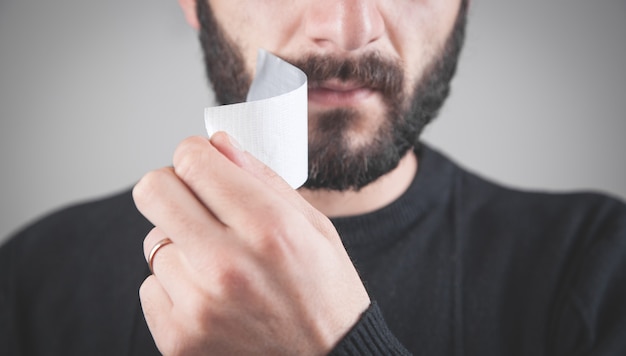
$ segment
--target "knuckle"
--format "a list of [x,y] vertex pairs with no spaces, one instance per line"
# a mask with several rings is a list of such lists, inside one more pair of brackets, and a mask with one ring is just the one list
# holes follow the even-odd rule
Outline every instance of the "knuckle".
[[[202,332],[206,331],[212,325],[207,325],[205,321],[210,320],[207,316],[206,300],[201,304],[201,296],[191,293],[189,300],[195,300],[193,309],[188,309],[180,313],[175,304],[174,306],[177,310],[164,319],[162,306],[155,302],[154,287],[154,283],[157,283],[154,276],[150,276],[144,281],[139,290],[141,305],[147,323],[159,350],[162,354],[169,355],[181,355],[198,354],[193,352],[193,346],[200,343],[194,339],[199,329]],[[201,316],[205,319],[198,319],[198,315],[194,312],[199,309]]]
[[197,326],[205,326],[210,324],[213,319],[213,315],[211,309],[208,302],[209,298],[201,291],[197,291],[193,293],[190,293],[185,303],[187,319],[190,321],[196,321]]
[[252,276],[255,272],[251,262],[250,256],[246,250],[239,244],[234,244],[229,247],[221,249],[219,255],[215,255],[212,259],[212,265],[206,270],[202,272],[206,279],[201,288],[200,294],[204,296],[195,302],[197,302],[194,308],[203,313],[206,320],[212,321],[212,314],[215,310],[206,310],[206,301],[209,300],[219,303],[227,303],[242,296],[251,289],[252,283]]
[[184,335],[179,335],[178,331],[168,330],[165,332],[163,332],[159,338],[154,338],[158,340],[158,347],[161,352],[165,355],[185,355],[187,351],[185,350],[185,346],[182,340],[184,339]]
[[245,295],[249,292],[251,284],[250,275],[244,270],[242,259],[238,262],[231,262],[221,266],[217,276],[217,283],[219,299],[227,301],[239,298]]
[[170,179],[171,171],[167,168],[162,168],[146,173],[134,187],[132,191],[133,198],[136,204],[141,205],[148,204],[153,201],[156,196],[164,185],[166,180]]
[[139,295],[141,303],[142,308],[147,316],[152,316],[152,309],[151,311],[152,304],[152,293],[150,283],[153,276],[149,276],[141,285],[139,289]]
[[256,229],[254,241],[257,252],[262,256],[274,259],[279,258],[284,255],[289,253],[292,247],[291,245],[292,239],[296,238],[297,231],[294,231],[293,224],[284,214],[274,213],[270,213],[270,217],[261,221],[260,226]]
[[159,228],[155,227],[153,227],[149,233],[146,236],[143,241],[143,249],[147,258],[149,253],[154,246],[154,245],[162,235]]
[[285,236],[286,234],[284,230],[278,227],[274,227],[274,228],[270,230],[266,230],[265,233],[258,236],[255,238],[257,252],[262,256],[268,257],[273,259],[278,258],[282,255],[285,248]]
[[207,144],[206,140],[197,136],[190,137],[182,141],[175,150],[173,161],[175,171],[177,175],[184,179],[194,175],[198,166],[199,161],[206,157],[205,153]]
[[339,238],[339,236],[335,227],[329,219],[324,215],[317,211],[310,212],[310,220],[314,226],[315,226],[322,235],[330,239]]
[[267,180],[272,181],[279,179],[282,179],[276,172],[267,166],[268,165],[263,164],[261,167],[261,173]]
[[206,294],[200,291],[192,291],[185,299],[184,303],[176,305],[177,311],[177,317],[175,325],[179,331],[180,337],[173,339],[170,348],[178,351],[171,353],[185,355],[190,353],[187,351],[183,351],[183,348],[194,343],[193,339],[195,335],[203,335],[204,342],[210,342],[211,331],[218,323],[218,319],[215,308],[215,304],[211,302],[213,298],[207,298]]

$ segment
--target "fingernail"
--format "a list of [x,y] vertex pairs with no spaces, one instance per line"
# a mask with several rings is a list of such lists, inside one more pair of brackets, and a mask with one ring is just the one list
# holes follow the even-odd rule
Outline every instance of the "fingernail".
[[229,134],[227,134],[227,136],[231,145],[235,148],[240,151],[244,151],[243,146],[233,137]]

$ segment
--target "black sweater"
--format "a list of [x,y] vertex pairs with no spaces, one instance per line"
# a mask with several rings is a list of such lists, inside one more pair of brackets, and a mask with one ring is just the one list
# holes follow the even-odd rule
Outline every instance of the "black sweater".
[[[369,214],[333,220],[374,302],[333,353],[339,355],[388,355],[412,353],[416,355],[626,355],[626,206],[621,202],[595,194],[548,194],[521,192],[500,187],[466,172],[425,146],[419,154],[420,168],[415,180],[405,194],[389,206]],[[142,250],[142,240],[152,226],[135,210],[129,191],[110,198],[65,209],[25,229],[0,249],[0,355],[149,355],[157,352],[143,319],[137,290],[148,273]]]

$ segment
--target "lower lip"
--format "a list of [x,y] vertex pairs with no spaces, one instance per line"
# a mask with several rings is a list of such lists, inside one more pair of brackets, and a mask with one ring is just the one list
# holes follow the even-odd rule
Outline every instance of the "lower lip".
[[313,89],[309,89],[308,94],[309,102],[322,106],[337,107],[354,106],[359,104],[373,94],[373,90],[365,88],[360,88],[349,90],[341,91],[322,88],[315,88]]

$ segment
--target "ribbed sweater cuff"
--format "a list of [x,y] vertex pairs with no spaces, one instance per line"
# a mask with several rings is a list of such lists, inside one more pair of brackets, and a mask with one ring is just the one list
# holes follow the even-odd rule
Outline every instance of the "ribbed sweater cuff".
[[369,355],[411,355],[400,343],[388,328],[380,310],[376,302],[372,302],[368,309],[362,315],[360,319],[349,332],[335,347],[329,354],[331,356],[346,356]]

